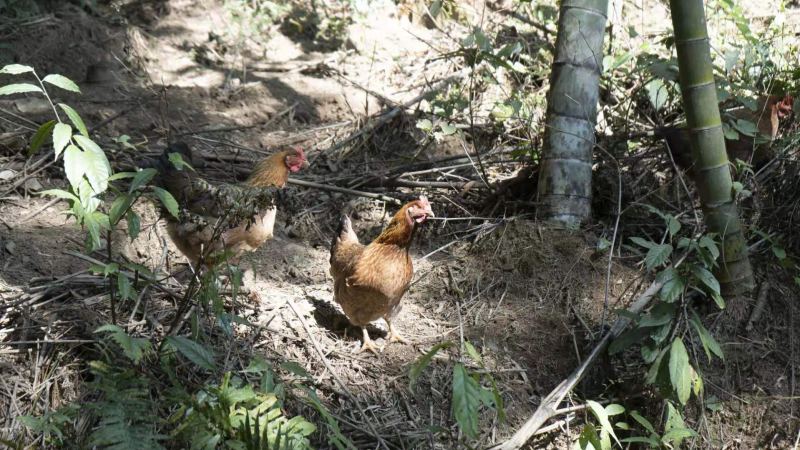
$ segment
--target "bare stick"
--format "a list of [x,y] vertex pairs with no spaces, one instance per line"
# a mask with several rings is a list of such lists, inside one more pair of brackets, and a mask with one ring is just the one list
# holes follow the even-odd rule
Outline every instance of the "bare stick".
[[751,331],[753,328],[753,324],[759,320],[763,312],[767,302],[770,285],[768,281],[764,281],[762,284],[758,293],[757,301],[754,307],[751,315],[746,325],[746,331]]
[[[583,377],[588,369],[616,336],[620,334],[627,326],[630,320],[626,317],[620,316],[616,321],[611,329],[594,348],[581,365],[577,368],[551,392],[544,398],[535,412],[511,438],[503,443],[490,448],[493,450],[514,450],[522,448],[531,437],[535,435],[545,422],[558,413],[557,407],[565,397]],[[649,303],[652,298],[663,286],[664,282],[654,282],[627,310],[633,313],[637,313],[643,310]],[[678,266],[683,260],[684,255],[674,266]]]
[[388,449],[387,445],[374,427],[371,420],[368,416],[358,400],[348,389],[346,385],[340,378],[323,353],[313,334],[310,330],[306,322],[293,305],[291,301],[286,303],[301,323],[311,342],[316,352],[326,368],[343,391],[357,407],[374,438],[376,438],[383,448]]
[[394,198],[379,194],[349,189],[336,186],[289,178],[288,183],[300,186],[309,187],[330,191],[343,193],[376,199],[398,205],[403,203],[399,200]]

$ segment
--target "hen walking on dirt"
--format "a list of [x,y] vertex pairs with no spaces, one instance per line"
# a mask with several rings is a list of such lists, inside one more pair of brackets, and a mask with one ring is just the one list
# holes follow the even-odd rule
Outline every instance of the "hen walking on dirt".
[[334,300],[341,305],[350,322],[354,325],[362,328],[363,336],[363,343],[359,352],[367,350],[377,353],[378,349],[370,338],[366,328],[369,323],[382,317],[386,321],[389,328],[388,342],[407,342],[395,330],[391,321],[399,310],[400,300],[409,288],[413,275],[413,267],[409,249],[415,229],[430,217],[434,217],[431,206],[426,197],[422,196],[417,200],[411,201],[402,207],[393,217],[391,221],[379,236],[367,246],[362,245],[352,228],[352,224],[348,216],[343,216],[337,233],[332,242],[330,264],[330,272],[334,279]]
[[285,150],[274,154],[259,162],[245,182],[238,185],[223,184],[213,185],[204,180],[191,168],[172,162],[170,154],[178,153],[184,162],[191,163],[193,154],[187,144],[180,142],[170,145],[162,154],[157,164],[159,175],[156,179],[156,184],[169,192],[177,201],[180,213],[178,218],[166,213],[168,235],[195,268],[201,261],[209,267],[219,262],[221,256],[228,256],[235,262],[245,251],[253,251],[272,237],[276,213],[275,202],[276,188],[284,188],[290,172],[297,172],[309,165],[301,148]]

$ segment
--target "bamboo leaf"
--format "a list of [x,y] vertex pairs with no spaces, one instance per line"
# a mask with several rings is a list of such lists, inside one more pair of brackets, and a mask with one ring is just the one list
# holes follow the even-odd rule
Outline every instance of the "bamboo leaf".
[[703,325],[699,317],[695,311],[692,311],[690,318],[690,322],[693,326],[697,334],[700,339],[708,359],[710,362],[712,353],[724,361],[724,355],[720,345],[710,333]]
[[31,140],[28,152],[28,156],[35,154],[43,144],[48,136],[51,132],[56,123],[56,120],[51,120],[41,125],[31,139]]

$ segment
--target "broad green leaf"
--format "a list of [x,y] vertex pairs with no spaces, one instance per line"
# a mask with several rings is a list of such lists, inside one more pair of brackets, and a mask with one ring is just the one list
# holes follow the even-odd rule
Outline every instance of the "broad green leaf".
[[674,268],[670,267],[659,273],[656,278],[658,282],[663,282],[664,284],[658,293],[663,301],[671,303],[678,299],[683,292],[685,287],[685,278],[681,275]]
[[448,123],[440,123],[440,128],[442,132],[443,135],[451,135],[457,132],[457,127],[452,124]]
[[459,426],[466,436],[471,439],[477,438],[478,432],[478,418],[479,408],[482,401],[482,388],[475,379],[470,376],[465,368],[462,364],[458,363],[454,367],[453,371],[452,386],[452,412]]
[[116,325],[109,324],[99,327],[94,333],[100,333],[104,332],[109,333],[112,338],[122,349],[126,357],[138,364],[144,354],[144,352],[150,348],[151,344],[149,340],[144,338],[133,338],[126,333],[122,328]]
[[63,190],[57,189],[52,189],[48,190],[40,191],[38,195],[46,195],[53,196],[59,198],[70,200],[74,202],[80,202],[79,198],[73,194],[69,192]]
[[194,171],[193,167],[188,162],[183,159],[183,155],[177,152],[173,152],[168,155],[169,160],[174,167],[179,171],[187,168]]
[[659,353],[655,360],[648,370],[645,380],[647,384],[655,384],[657,380],[663,360],[664,356],[667,354],[668,348],[663,348]]
[[150,182],[154,176],[158,173],[156,169],[151,168],[147,168],[141,170],[137,172],[130,186],[129,191],[131,193]]
[[640,327],[656,327],[664,325],[673,320],[676,307],[673,303],[657,303],[646,315],[645,314],[639,324]]
[[698,243],[700,247],[708,250],[711,254],[714,259],[718,259],[717,258],[720,254],[720,252],[717,243],[710,236],[705,235],[700,238]]
[[51,120],[41,125],[31,139],[31,140],[28,152],[28,156],[35,154],[43,144],[53,129],[56,123],[56,120]]
[[58,105],[67,115],[70,120],[79,132],[85,136],[89,138],[89,132],[80,116],[73,108],[68,105],[63,103],[59,103]]
[[677,428],[669,431],[664,434],[661,439],[664,444],[678,443],[684,439],[697,436],[697,434],[695,431],[688,428]]
[[699,281],[709,288],[712,293],[720,294],[720,286],[718,281],[712,273],[706,269],[695,265],[691,269],[692,272]]
[[167,191],[159,187],[153,187],[154,191],[156,195],[171,215],[178,218],[179,211],[179,207],[176,201],[172,195]]
[[86,213],[93,213],[100,205],[100,199],[95,196],[94,190],[85,178],[82,178],[76,190],[77,195],[80,199],[80,203]]
[[702,398],[704,387],[703,380],[701,376],[692,368],[691,372],[692,384],[692,390],[697,398]]
[[655,433],[655,429],[653,425],[637,411],[633,410],[628,414],[645,429],[651,433]]
[[24,73],[33,72],[34,70],[32,67],[24,65],[16,64],[9,64],[0,69],[0,74],[6,74],[15,75]]
[[53,132],[53,143],[55,154],[55,158],[57,159],[66,146],[69,144],[72,133],[72,128],[69,124],[58,122],[55,126]]
[[636,244],[643,247],[650,249],[657,245],[657,244],[651,241],[638,237],[631,237],[630,240]]
[[430,363],[432,359],[440,350],[448,348],[452,346],[453,342],[442,342],[435,345],[412,365],[409,371],[409,389],[413,390],[415,384],[420,375]]
[[123,273],[117,273],[118,291],[121,299],[129,300],[133,300],[132,287],[131,283],[128,277]]
[[126,212],[132,203],[133,199],[127,194],[123,194],[116,197],[109,210],[109,220],[111,224],[115,224],[119,222],[119,221]]
[[108,185],[108,179],[112,172],[110,164],[104,152],[96,143],[86,136],[76,135],[73,137],[84,151],[83,155],[85,167],[85,175],[96,193],[99,194],[105,191]]
[[666,220],[669,233],[672,238],[678,233],[681,228],[681,223],[674,216],[670,215]]
[[10,95],[23,93],[36,92],[42,93],[42,89],[35,85],[27,83],[14,83],[16,84],[11,84],[0,87],[0,95]]
[[166,339],[168,344],[183,355],[192,362],[198,366],[210,371],[215,369],[214,357],[212,352],[197,342],[188,338],[180,336],[168,336]]
[[600,423],[601,429],[608,434],[613,437],[615,441],[619,444],[619,441],[615,434],[612,426],[609,420],[609,416],[606,411],[604,407],[598,403],[592,400],[587,400],[587,403],[590,409],[590,410]]
[[618,429],[620,429],[628,431],[632,429],[631,428],[629,424],[625,422],[617,422],[613,425]]
[[480,365],[483,366],[483,362],[482,358],[480,354],[477,350],[470,342],[465,340],[464,345],[468,355],[475,361]]
[[299,364],[293,361],[286,361],[280,365],[281,368],[297,376],[307,379],[312,379],[311,375]]
[[669,97],[665,83],[660,79],[654,79],[645,85],[650,102],[655,110],[659,110],[663,108]]
[[605,411],[606,413],[609,417],[621,414],[625,412],[625,408],[621,405],[617,404],[610,404],[605,407]]
[[670,380],[679,400],[681,404],[685,405],[689,398],[691,393],[691,366],[689,362],[688,354],[681,338],[677,337],[673,342],[670,348],[669,363]]
[[431,132],[433,129],[433,123],[428,119],[422,119],[417,122],[416,127],[426,132]]
[[758,132],[758,128],[754,122],[744,119],[738,119],[733,124],[734,128],[741,133],[751,137],[755,136]]
[[673,250],[672,244],[659,244],[650,248],[645,258],[645,264],[648,270],[651,270],[668,262]]
[[73,188],[77,188],[79,186],[85,171],[83,159],[83,153],[76,145],[69,144],[64,152],[64,167],[67,178]]
[[73,81],[66,77],[62,75],[58,74],[49,74],[41,81],[46,82],[65,90],[77,93],[81,92],[79,88]]
[[690,317],[690,322],[693,326],[697,334],[700,339],[708,359],[710,362],[712,353],[724,361],[724,355],[720,345],[703,325],[699,317],[695,311],[692,311]]

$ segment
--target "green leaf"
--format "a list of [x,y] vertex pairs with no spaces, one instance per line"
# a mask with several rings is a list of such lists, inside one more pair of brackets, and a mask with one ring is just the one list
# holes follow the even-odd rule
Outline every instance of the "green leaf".
[[673,342],[670,348],[669,363],[670,380],[679,400],[681,404],[685,405],[689,398],[691,393],[691,366],[689,362],[688,354],[681,338],[677,337]]
[[647,384],[655,384],[658,378],[663,359],[667,352],[668,348],[663,348],[659,353],[655,360],[649,369],[647,374],[645,380]]
[[0,87],[0,95],[10,95],[22,93],[35,92],[42,92],[41,88],[35,85],[27,83],[18,83],[14,84],[10,84],[2,87]]
[[620,440],[620,442],[625,443],[637,443],[648,444],[650,448],[654,448],[656,449],[661,448],[661,442],[653,437],[643,437],[639,436],[637,437],[631,437],[625,438]]
[[673,320],[676,308],[675,304],[667,303],[657,303],[642,319],[639,324],[640,327],[656,327],[664,325]]
[[118,291],[121,299],[133,300],[133,293],[132,285],[128,277],[123,273],[117,273]]
[[131,193],[150,182],[154,176],[158,173],[156,169],[152,168],[147,168],[141,170],[137,172],[130,186],[129,191]]
[[643,428],[651,433],[655,433],[655,429],[653,425],[637,411],[634,410],[629,413],[630,417],[640,424]]
[[657,244],[651,241],[638,237],[631,237],[630,240],[636,244],[643,247],[650,249],[657,245]]
[[610,404],[605,407],[605,411],[606,413],[609,417],[621,414],[625,412],[625,408],[621,405],[617,404]]
[[733,124],[734,128],[741,133],[751,137],[755,136],[758,132],[758,128],[754,122],[744,119],[738,119]]
[[69,144],[72,133],[72,128],[69,124],[58,122],[55,126],[53,132],[53,145],[55,153],[55,158],[57,159],[66,146]]
[[43,144],[57,122],[55,120],[51,120],[41,125],[31,139],[31,140],[28,152],[28,156],[35,154]]
[[126,357],[138,364],[143,356],[145,351],[149,349],[151,345],[150,340],[143,338],[133,338],[126,333],[122,328],[116,325],[109,324],[99,327],[94,333],[100,333],[105,332],[110,334],[112,338],[122,349]]
[[691,311],[690,321],[702,343],[703,347],[709,361],[711,361],[711,355],[712,353],[724,361],[724,355],[720,345],[703,325],[699,317],[695,311]]
[[129,237],[134,240],[138,237],[141,227],[141,221],[140,217],[137,213],[130,209],[126,215],[127,228]]
[[590,410],[600,423],[601,429],[608,434],[613,437],[615,441],[619,444],[619,441],[615,434],[612,426],[609,420],[609,416],[606,411],[604,407],[598,403],[592,400],[587,400],[587,403],[590,409]]
[[83,162],[83,153],[76,145],[69,144],[64,152],[64,167],[67,178],[73,188],[77,188],[83,178],[84,172],[85,170]]
[[669,97],[665,83],[660,79],[654,79],[645,85],[650,102],[656,111],[663,108]]
[[126,212],[132,203],[132,198],[128,195],[124,194],[116,197],[109,210],[109,220],[111,224],[117,224],[122,217]]
[[435,345],[412,365],[409,372],[409,389],[413,390],[413,388],[420,375],[430,363],[432,359],[440,350],[448,348],[452,346],[453,342],[442,342]]
[[24,65],[16,64],[9,64],[0,69],[0,74],[5,74],[16,75],[24,73],[33,72],[34,70],[32,67]]
[[668,262],[671,254],[673,250],[673,246],[670,244],[659,244],[650,248],[645,258],[645,264],[648,270],[651,270]]
[[694,265],[691,269],[692,272],[699,281],[709,288],[712,293],[720,294],[720,286],[718,281],[712,273],[705,268]]
[[678,299],[683,292],[685,287],[685,278],[677,272],[674,268],[670,267],[659,273],[657,277],[657,281],[665,283],[664,284],[659,292],[661,299],[666,302],[671,303]]
[[698,243],[701,248],[707,249],[710,253],[713,259],[717,259],[720,253],[717,243],[710,237],[705,235],[700,238]]
[[168,155],[169,160],[174,167],[178,170],[183,170],[183,168],[187,168],[191,170],[194,170],[190,164],[183,159],[183,155],[177,152],[173,152]]
[[471,439],[477,438],[478,432],[478,417],[479,407],[482,401],[482,388],[475,379],[470,376],[465,368],[461,363],[457,363],[454,367],[453,371],[452,388],[452,412],[459,426],[466,436]]
[[108,178],[109,183],[110,182],[123,179],[134,178],[136,174],[136,172],[119,172],[112,175]]
[[104,152],[96,143],[86,136],[76,135],[73,137],[84,151],[83,156],[83,162],[85,166],[85,174],[95,193],[99,194],[105,191],[108,185],[108,179],[112,172],[110,164]]
[[307,379],[312,379],[311,375],[298,363],[293,361],[286,361],[280,365],[281,368],[297,376]]
[[74,109],[67,105],[63,103],[59,103],[58,105],[67,115],[70,120],[80,133],[89,138],[89,133],[83,121],[78,113]]
[[448,136],[446,135],[451,135],[457,132],[458,128],[454,125],[449,123],[440,123],[440,128],[443,135]]
[[688,428],[677,428],[669,431],[664,434],[661,439],[664,444],[668,444],[677,443],[684,439],[697,436],[697,434],[695,431]]
[[666,220],[669,233],[672,238],[678,233],[681,228],[681,223],[674,216],[670,215]]
[[196,365],[210,371],[215,369],[214,357],[212,352],[197,342],[182,336],[168,336],[166,340],[168,344]]
[[417,122],[416,126],[417,128],[426,132],[431,132],[433,129],[433,124],[431,120],[427,119],[422,119]]
[[167,191],[159,187],[153,187],[154,191],[156,195],[171,215],[177,218],[179,213],[179,208],[177,203],[173,196]]
[[77,93],[81,92],[79,88],[73,81],[66,77],[62,75],[56,74],[49,74],[41,81],[46,82],[65,90]]
[[71,193],[63,190],[57,189],[51,189],[49,190],[40,191],[38,195],[47,195],[69,200],[80,203],[80,201],[78,197]]
[[468,341],[464,341],[464,345],[468,355],[475,361],[480,365],[483,366],[483,362],[482,358],[480,354],[474,346]]

